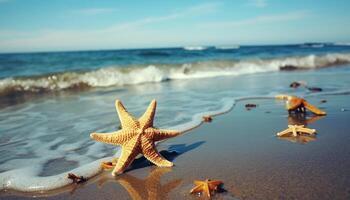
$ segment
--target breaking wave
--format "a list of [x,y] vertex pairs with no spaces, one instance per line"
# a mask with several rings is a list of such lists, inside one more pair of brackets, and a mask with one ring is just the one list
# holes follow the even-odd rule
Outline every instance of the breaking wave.
[[321,43],[320,44],[316,43],[314,44],[304,44],[299,47],[304,48],[322,48],[326,45]]
[[205,50],[209,47],[199,46],[188,46],[183,48],[186,50],[191,51],[198,51]]
[[97,70],[84,72],[66,72],[40,76],[6,78],[0,80],[0,96],[9,96],[21,93],[40,93],[64,90],[80,90],[88,88],[131,85],[180,79],[190,79],[223,76],[249,74],[284,70],[307,69],[313,69],[333,66],[350,63],[350,54],[326,54],[324,55],[314,55],[266,59],[227,60],[221,60],[207,61],[179,64],[142,65],[126,67],[114,67],[102,68]]

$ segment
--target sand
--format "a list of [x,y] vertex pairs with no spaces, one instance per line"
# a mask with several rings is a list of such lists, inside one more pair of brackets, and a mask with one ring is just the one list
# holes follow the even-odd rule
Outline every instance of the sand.
[[[158,168],[150,164],[142,158],[136,161],[130,170],[116,178],[111,177],[109,172],[104,173],[90,180],[85,184],[65,188],[54,193],[36,194],[0,193],[0,199],[19,199],[30,198],[34,196],[46,199],[164,199],[197,199],[196,195],[190,195],[189,191],[193,185],[193,180],[208,178],[222,180],[226,191],[215,195],[213,199],[350,199],[350,136],[349,132],[350,106],[348,95],[333,95],[306,98],[310,102],[327,111],[328,115],[320,118],[315,118],[311,115],[303,116],[288,116],[282,102],[271,100],[249,100],[239,102],[231,112],[215,117],[211,123],[206,123],[182,136],[167,140],[160,148],[170,145],[172,149],[178,149],[178,153],[163,151],[164,156],[174,162],[175,166],[171,168]],[[316,129],[318,134],[315,138],[306,137],[281,139],[275,136],[276,133],[286,128],[288,124],[304,124],[308,127]],[[256,108],[248,110],[244,107],[248,103],[259,104]],[[328,101],[324,103],[320,103],[321,98]]]

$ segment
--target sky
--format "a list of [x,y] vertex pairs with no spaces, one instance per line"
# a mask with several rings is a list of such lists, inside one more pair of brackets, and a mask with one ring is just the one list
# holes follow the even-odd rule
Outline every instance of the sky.
[[309,42],[350,42],[350,0],[317,0],[224,0],[214,1],[180,0],[173,1],[131,0],[25,0],[0,0],[0,52],[23,52],[108,49],[172,47],[184,46],[213,45],[246,45],[285,44]]

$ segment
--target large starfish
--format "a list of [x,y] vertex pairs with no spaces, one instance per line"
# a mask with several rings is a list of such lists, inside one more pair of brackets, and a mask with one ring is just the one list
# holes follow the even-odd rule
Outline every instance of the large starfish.
[[218,180],[213,180],[207,179],[204,181],[197,181],[199,180],[194,181],[195,186],[190,192],[191,194],[196,193],[205,193],[210,199],[211,195],[211,192],[214,191],[218,191],[220,186],[224,183],[223,182]]
[[282,136],[289,135],[291,132],[294,137],[298,136],[298,134],[303,133],[309,134],[310,135],[314,135],[316,132],[316,130],[314,129],[305,128],[304,125],[288,125],[288,128],[285,130],[278,133],[277,132],[277,136]]
[[138,154],[143,154],[145,158],[160,167],[170,167],[174,164],[162,157],[158,152],[155,146],[155,142],[180,135],[180,131],[168,130],[161,130],[153,127],[153,122],[156,109],[156,101],[152,99],[152,101],[144,114],[137,120],[129,114],[125,108],[119,100],[116,100],[115,104],[121,124],[122,129],[118,131],[110,133],[93,133],[90,135],[92,139],[109,144],[116,145],[120,145],[122,149],[121,155],[117,162],[115,167],[112,172],[113,176],[120,174],[129,166]]
[[313,113],[317,115],[326,115],[326,112],[309,103],[304,99],[296,96],[286,95],[278,95],[277,94],[276,99],[286,100],[286,107],[289,113],[290,112],[294,111],[297,112],[305,112],[305,109],[307,109]]

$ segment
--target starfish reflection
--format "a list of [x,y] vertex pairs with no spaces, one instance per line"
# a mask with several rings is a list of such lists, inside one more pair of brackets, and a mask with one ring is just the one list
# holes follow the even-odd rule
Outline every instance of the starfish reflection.
[[113,177],[106,173],[102,176],[98,182],[98,185],[102,187],[106,182],[117,182],[123,186],[129,194],[131,198],[135,200],[148,199],[153,199],[151,200],[160,199],[166,199],[167,194],[171,192],[175,188],[180,185],[182,179],[176,179],[168,182],[164,184],[161,184],[161,177],[165,174],[173,170],[170,168],[153,168],[149,174],[145,179],[141,179],[133,176],[127,173],[117,177],[117,178]]
[[314,115],[309,116],[305,113],[290,113],[288,117],[288,124],[291,125],[303,125],[308,126],[306,125],[311,124],[325,117],[326,116],[322,116]]
[[300,135],[295,137],[288,136],[290,137],[278,137],[280,140],[284,140],[295,143],[306,144],[308,143],[316,140],[316,136],[306,135]]

